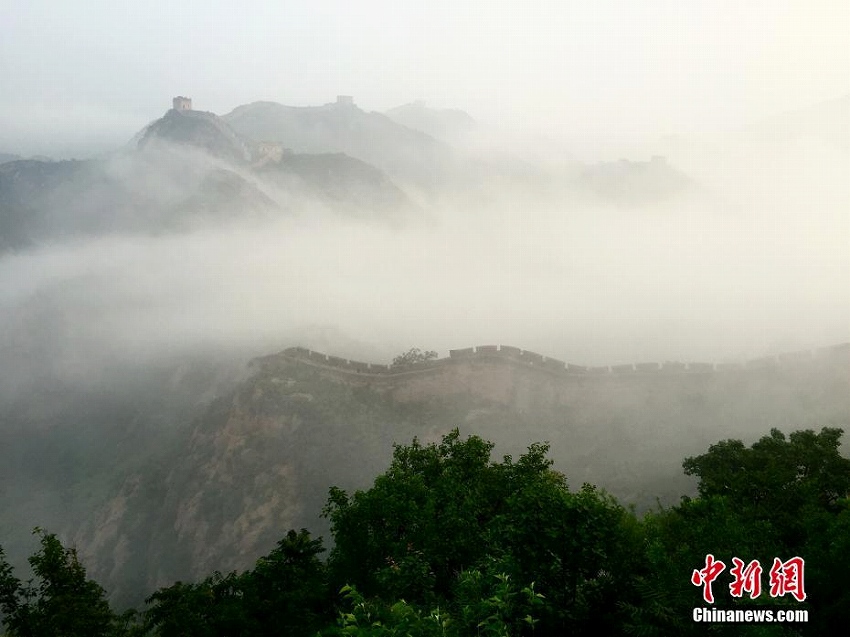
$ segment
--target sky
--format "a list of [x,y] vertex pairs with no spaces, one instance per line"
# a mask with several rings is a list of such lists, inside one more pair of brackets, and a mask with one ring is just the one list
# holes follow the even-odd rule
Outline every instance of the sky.
[[223,114],[239,105],[263,99],[298,106],[322,104],[349,93],[364,110],[383,110],[421,98],[434,107],[460,107],[506,136],[532,134],[569,138],[580,133],[604,140],[639,129],[649,136],[723,127],[850,94],[850,4],[845,1],[619,1],[522,0],[400,2],[396,0],[224,1],[218,0],[167,2],[0,0],[0,152],[70,156],[101,152],[123,143],[169,108],[174,95],[192,96],[195,108]]
[[[564,183],[547,189],[494,179],[469,191],[437,193],[419,225],[403,229],[353,220],[300,201],[293,217],[260,226],[234,211],[233,225],[183,235],[143,237],[105,235],[0,256],[0,354],[17,347],[24,362],[34,356],[17,342],[56,343],[49,355],[90,372],[111,356],[136,361],[145,351],[171,351],[180,344],[228,342],[259,355],[297,344],[348,356],[386,360],[412,346],[440,350],[489,343],[519,346],[584,365],[650,360],[734,360],[846,342],[850,336],[850,151],[846,114],[850,98],[850,3],[759,1],[430,2],[418,4],[372,0],[357,2],[25,2],[0,0],[0,152],[78,157],[119,147],[170,107],[173,95],[190,96],[196,109],[223,114],[242,104],[265,99],[296,106],[319,105],[349,93],[364,110],[382,110],[421,98],[432,106],[464,108],[502,141],[517,138],[530,145],[551,143],[580,158],[644,161],[657,152],[695,185],[672,203],[625,207],[581,199]],[[746,128],[766,117],[828,101],[845,110],[820,137],[780,136],[773,128]],[[165,187],[156,172],[132,177],[152,190]],[[660,140],[623,155],[635,136]],[[122,175],[124,157],[107,161],[108,174]],[[342,259],[356,245],[359,258]]]

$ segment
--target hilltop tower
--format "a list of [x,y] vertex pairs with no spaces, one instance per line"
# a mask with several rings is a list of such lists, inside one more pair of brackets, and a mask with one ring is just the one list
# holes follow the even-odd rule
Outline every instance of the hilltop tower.
[[353,100],[353,96],[347,95],[338,95],[336,99],[336,104],[339,106],[353,106],[354,104]]
[[172,108],[177,111],[192,111],[192,102],[191,98],[181,96],[173,97],[172,104]]
[[285,152],[285,150],[281,142],[273,141],[262,141],[257,144],[257,154],[259,159],[262,160],[271,161],[276,163],[280,162]]

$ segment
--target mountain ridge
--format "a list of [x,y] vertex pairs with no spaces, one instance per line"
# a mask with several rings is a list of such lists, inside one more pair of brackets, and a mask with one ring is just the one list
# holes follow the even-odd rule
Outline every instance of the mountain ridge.
[[383,114],[375,112],[365,112],[352,103],[339,102],[317,106],[296,107],[266,101],[244,104],[221,117],[239,135],[249,139],[280,141],[297,153],[343,153],[371,164],[395,176],[411,177],[421,180],[449,171],[455,160],[451,147],[424,133],[399,124]]
[[483,345],[460,349],[449,349],[449,356],[405,365],[393,365],[370,363],[335,356],[298,346],[288,348],[278,353],[254,359],[251,363],[260,366],[281,357],[296,360],[322,367],[333,368],[359,375],[366,374],[377,376],[397,375],[437,368],[453,362],[474,358],[494,358],[498,360],[519,362],[532,368],[571,374],[626,374],[634,372],[695,373],[749,369],[761,369],[772,366],[794,364],[845,355],[850,356],[850,343],[842,343],[834,345],[779,353],[739,362],[683,362],[679,361],[641,362],[595,366],[578,365],[512,346],[502,345]]
[[415,101],[387,110],[384,114],[394,121],[405,126],[422,132],[442,141],[449,143],[463,139],[464,135],[471,133],[475,126],[475,120],[466,112],[460,109],[435,109],[427,107],[423,101]]
[[307,527],[315,534],[327,533],[327,523],[318,518],[332,484],[347,490],[364,488],[389,460],[392,446],[413,440],[435,441],[455,427],[495,442],[498,451],[515,455],[536,441],[549,441],[555,466],[575,485],[590,481],[643,510],[652,507],[658,497],[668,504],[693,491],[693,482],[681,473],[681,460],[724,438],[753,438],[769,430],[850,423],[850,343],[771,358],[735,369],[715,366],[646,373],[639,366],[606,367],[604,373],[556,367],[556,360],[515,348],[488,346],[455,350],[455,356],[394,369],[294,348],[252,360],[245,379],[231,392],[214,400],[185,433],[184,442],[144,470],[127,476],[122,488],[73,537],[92,563],[92,573],[125,596],[131,594],[130,572],[141,590],[204,574],[212,569],[245,569],[289,528]]

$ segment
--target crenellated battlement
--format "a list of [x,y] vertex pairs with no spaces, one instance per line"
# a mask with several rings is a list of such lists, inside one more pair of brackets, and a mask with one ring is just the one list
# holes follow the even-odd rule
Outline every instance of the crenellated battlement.
[[279,354],[257,359],[258,363],[283,358],[357,375],[398,376],[423,373],[446,366],[472,362],[503,362],[515,364],[553,374],[568,376],[596,376],[670,374],[690,375],[801,367],[821,361],[835,361],[850,364],[850,342],[835,346],[784,353],[739,363],[711,362],[681,362],[677,361],[643,362],[590,367],[568,363],[561,360],[511,346],[486,345],[450,350],[448,357],[402,366],[393,366],[352,360],[329,355],[300,347],[288,348]]

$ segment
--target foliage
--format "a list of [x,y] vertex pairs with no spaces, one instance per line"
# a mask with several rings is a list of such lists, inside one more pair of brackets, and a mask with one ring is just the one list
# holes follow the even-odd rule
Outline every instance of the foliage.
[[283,634],[297,634],[315,629],[329,616],[328,602],[329,596],[325,566],[318,557],[324,550],[321,539],[311,539],[309,532],[303,529],[297,533],[291,529],[270,554],[259,560],[248,578],[247,599],[251,614],[260,625],[272,626]]
[[[393,604],[364,598],[355,586],[346,585],[341,590],[349,609],[340,611],[336,629],[327,630],[323,635],[354,635],[360,637],[382,637],[414,635],[418,637],[462,637],[468,635],[499,637],[509,637],[522,634],[522,629],[533,629],[537,622],[531,613],[543,604],[543,596],[534,590],[534,583],[518,591],[508,575],[500,574],[489,577],[476,569],[462,573],[460,585],[462,592],[459,609],[455,615],[440,606],[424,611],[402,599]],[[522,619],[516,621],[520,609],[528,611]]]
[[247,619],[242,605],[243,589],[243,579],[234,573],[225,576],[218,572],[197,584],[177,582],[173,585],[159,590],[150,596],[146,601],[151,607],[145,611],[144,625],[146,629],[161,637],[179,637],[185,635],[192,635],[196,637],[211,637],[222,634],[250,634],[243,631]]
[[419,348],[411,348],[411,349],[395,357],[392,362],[391,367],[399,367],[424,362],[438,358],[438,352],[431,350],[422,352]]
[[724,441],[711,446],[707,454],[686,459],[683,464],[686,474],[700,477],[699,491],[701,496],[728,495],[736,503],[744,504],[756,515],[768,514],[783,524],[790,522],[803,506],[812,506],[834,510],[837,503],[850,492],[850,461],[839,454],[841,428],[823,428],[819,434],[809,430],[793,432],[787,440],[784,434],[775,428],[748,449],[738,440]]
[[[683,498],[679,506],[651,511],[640,521],[608,495],[589,484],[571,492],[564,476],[552,469],[545,444],[533,444],[516,462],[508,455],[500,462],[491,461],[493,444],[475,436],[462,440],[457,429],[435,444],[397,445],[389,468],[366,490],[349,494],[333,486],[326,509],[336,541],[327,564],[318,559],[324,549],[306,530],[288,532],[271,552],[244,573],[216,573],[196,583],[176,583],[153,593],[143,614],[118,617],[110,610],[102,587],[87,578],[74,550],[63,547],[54,535],[37,530],[42,547],[30,560],[37,582],[20,583],[0,550],[0,608],[8,637],[76,636],[239,637],[274,634],[298,636],[420,637],[590,635],[764,635],[839,634],[846,626],[850,596],[845,580],[850,564],[850,462],[838,453],[842,430],[825,428],[819,433],[798,430],[787,438],[775,429],[748,448],[738,440],[722,441],[683,463],[686,473],[699,477],[699,498]],[[732,557],[760,561],[767,571],[774,557],[804,556],[807,600],[802,606],[811,612],[809,624],[702,624],[691,621],[692,609],[706,605],[690,577],[710,553],[730,567]],[[790,608],[794,601],[769,596],[766,585],[757,599],[731,597],[727,569],[714,585],[717,608]]]
[[272,629],[280,634],[297,635],[311,634],[328,619],[328,598],[324,566],[317,557],[323,550],[321,539],[313,540],[307,531],[296,532],[291,529],[272,552],[258,560],[254,569],[241,574],[231,573],[225,576],[218,572],[197,584],[185,584],[180,582],[156,592],[146,600],[150,607],[144,613],[146,629],[161,637],[176,637],[189,634],[201,637],[220,635],[261,635]]
[[9,637],[108,637],[127,633],[125,622],[111,611],[103,589],[93,580],[88,579],[75,550],[64,547],[55,535],[37,528],[33,533],[40,537],[40,549],[28,559],[38,583],[31,580],[24,584],[14,575],[0,547],[0,607],[5,628]]
[[544,610],[546,604],[544,595],[535,591],[535,582],[531,583],[519,590],[508,574],[500,573],[490,576],[477,569],[472,569],[461,574],[457,586],[457,605],[460,609],[460,635],[476,634],[503,637],[533,632],[539,621],[538,614]]
[[788,607],[789,600],[769,596],[766,576],[774,557],[802,556],[805,560],[804,580],[808,595],[804,608],[809,609],[810,621],[807,625],[769,626],[712,626],[716,634],[798,635],[805,628],[808,634],[834,634],[847,619],[850,596],[844,580],[850,568],[850,507],[846,497],[850,490],[850,461],[839,454],[841,429],[825,428],[819,433],[809,430],[793,432],[788,438],[775,429],[748,448],[739,440],[723,441],[711,446],[707,453],[684,460],[685,473],[699,477],[699,499],[684,498],[679,506],[646,515],[643,522],[647,571],[636,583],[642,598],[637,602],[620,602],[629,619],[624,627],[627,634],[703,634],[705,626],[681,621],[689,608],[704,606],[700,589],[689,582],[691,570],[700,568],[709,552],[730,567],[733,555],[747,561],[757,559],[765,570],[761,596],[755,600],[733,598],[728,594],[729,570],[714,585],[718,608]]
[[403,599],[391,605],[368,600],[353,586],[346,585],[340,591],[344,596],[348,609],[339,611],[336,628],[328,629],[321,634],[326,636],[381,637],[406,637],[413,634],[419,637],[442,637],[456,634],[451,627],[451,620],[437,609],[426,613],[417,609]]
[[346,578],[365,594],[387,600],[402,598],[419,605],[458,604],[457,591],[461,574],[471,569],[506,574],[519,583],[536,582],[544,598],[554,601],[542,613],[541,628],[554,631],[595,622],[598,635],[599,616],[616,614],[615,601],[628,583],[628,568],[638,549],[639,538],[633,517],[608,496],[586,484],[578,493],[571,493],[564,476],[551,470],[551,461],[546,458],[547,445],[535,444],[516,463],[508,455],[500,464],[489,461],[493,445],[473,435],[463,442],[456,429],[439,444],[396,446],[390,469],[376,479],[372,489],[350,495],[333,487],[325,514],[329,517],[336,542],[329,565],[336,582]]

